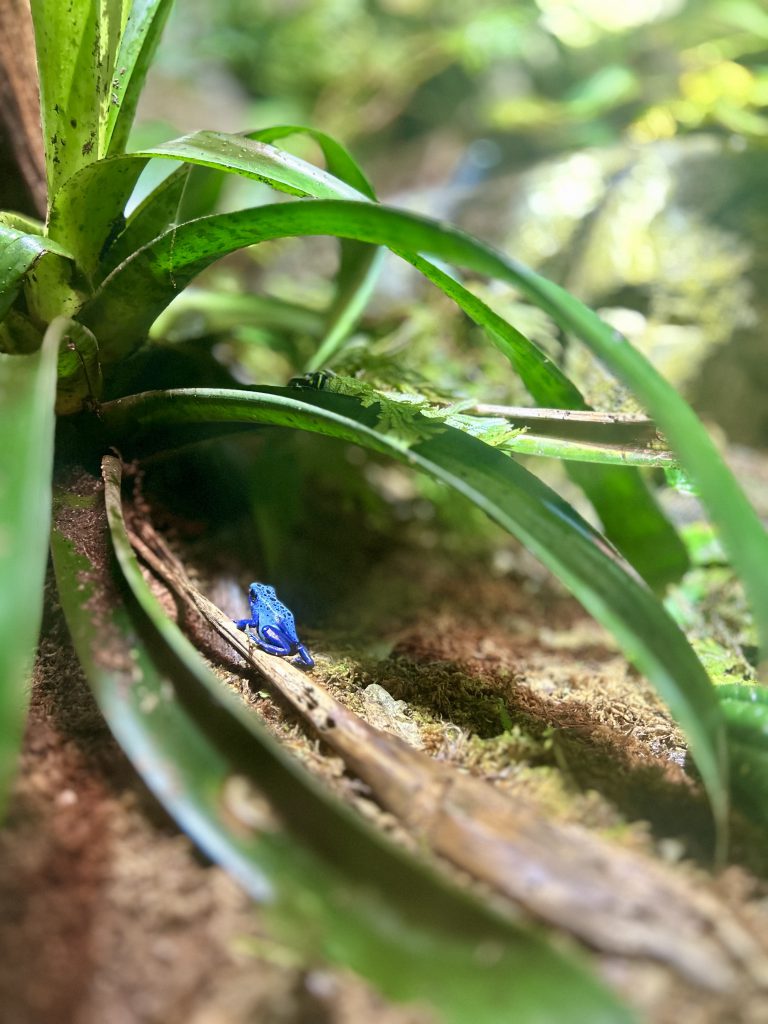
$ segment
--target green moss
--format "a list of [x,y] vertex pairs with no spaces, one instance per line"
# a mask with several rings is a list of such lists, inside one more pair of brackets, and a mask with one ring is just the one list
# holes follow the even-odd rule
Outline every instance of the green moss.
[[497,774],[512,764],[533,764],[543,760],[552,761],[552,736],[549,730],[536,737],[519,725],[513,725],[495,737],[483,738],[473,734],[467,745],[465,761],[467,767],[474,768],[489,776]]

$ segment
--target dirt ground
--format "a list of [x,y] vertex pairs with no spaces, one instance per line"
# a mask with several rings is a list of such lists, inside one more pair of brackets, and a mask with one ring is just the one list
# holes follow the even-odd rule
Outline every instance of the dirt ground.
[[[549,821],[582,826],[653,863],[694,890],[719,901],[762,950],[768,949],[768,895],[764,836],[737,822],[731,866],[714,878],[709,869],[711,830],[706,802],[696,781],[684,768],[684,740],[649,686],[630,669],[608,635],[524,552],[510,544],[491,567],[404,545],[379,562],[335,614],[336,627],[304,636],[317,658],[319,681],[351,709],[439,759],[494,786],[511,800],[524,799]],[[0,837],[0,1000],[2,1024],[315,1024],[420,1024],[434,1019],[424,1008],[392,1006],[350,974],[310,962],[271,938],[246,895],[221,870],[203,860],[155,802],[111,738],[87,689],[51,590],[46,612],[22,768],[7,827]],[[652,1022],[768,1022],[768,997],[749,970],[725,991],[714,993],[681,978],[663,958],[628,958],[604,949],[587,951],[596,969]],[[381,813],[351,782],[303,725],[262,691],[255,679],[248,701],[312,769],[373,820]],[[343,626],[354,620],[355,635]]]

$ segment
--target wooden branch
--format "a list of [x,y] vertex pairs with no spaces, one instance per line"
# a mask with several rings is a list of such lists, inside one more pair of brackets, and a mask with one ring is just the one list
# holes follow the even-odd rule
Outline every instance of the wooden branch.
[[482,416],[496,416],[508,419],[513,426],[526,427],[536,434],[604,443],[630,443],[647,448],[656,446],[666,448],[666,444],[658,433],[655,423],[643,415],[601,412],[590,410],[579,410],[515,407],[483,403],[479,403],[465,411]]

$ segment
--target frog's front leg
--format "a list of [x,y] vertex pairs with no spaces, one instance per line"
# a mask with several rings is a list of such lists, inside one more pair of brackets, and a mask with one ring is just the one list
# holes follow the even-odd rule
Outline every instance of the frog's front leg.
[[258,627],[258,622],[252,617],[248,618],[244,618],[233,621],[237,628],[241,630],[245,630],[249,627]]

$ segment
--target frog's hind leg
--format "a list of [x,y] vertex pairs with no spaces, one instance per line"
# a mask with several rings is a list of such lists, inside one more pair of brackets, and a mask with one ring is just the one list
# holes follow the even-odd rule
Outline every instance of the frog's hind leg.
[[296,658],[293,659],[293,664],[310,668],[314,667],[315,663],[313,658],[309,653],[307,649],[303,644],[299,644],[296,653]]
[[254,635],[253,638],[262,649],[268,653],[278,656],[284,656],[292,653],[293,646],[290,640],[279,628],[269,625],[263,627],[258,637]]

